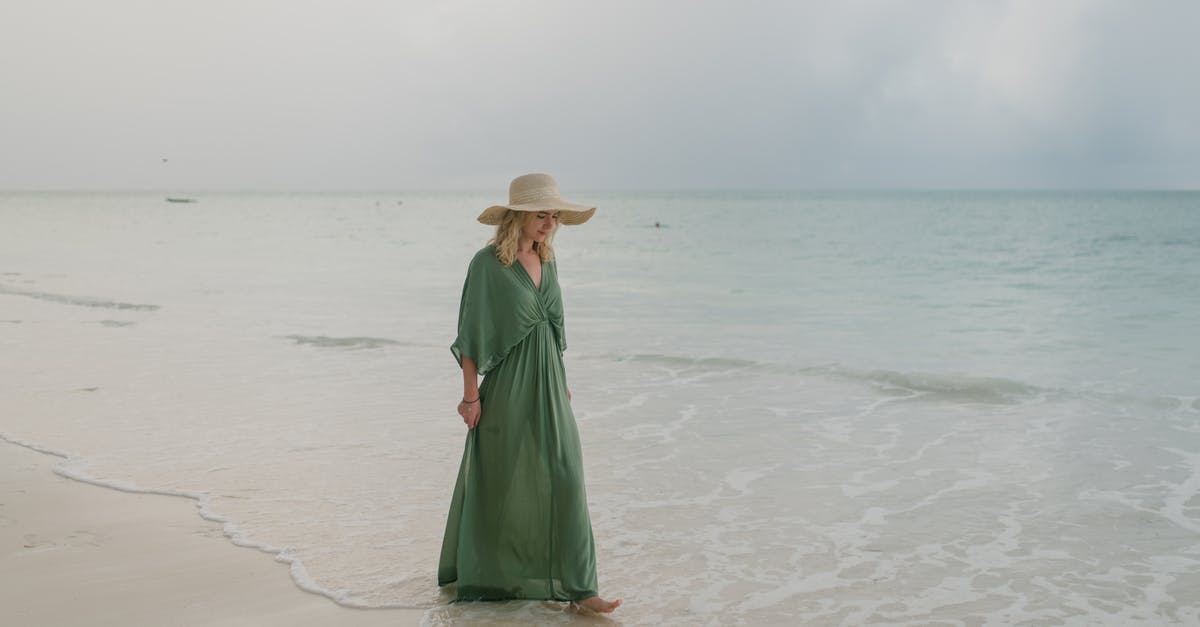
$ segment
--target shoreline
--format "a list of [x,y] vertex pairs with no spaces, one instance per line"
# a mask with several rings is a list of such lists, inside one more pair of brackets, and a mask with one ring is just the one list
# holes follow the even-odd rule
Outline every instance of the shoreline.
[[257,549],[237,546],[224,534],[222,524],[200,517],[195,499],[150,493],[129,492],[66,478],[52,469],[57,462],[53,452],[42,452],[14,442],[0,441],[0,572],[5,573],[5,585],[0,586],[0,604],[9,618],[24,624],[51,625],[89,624],[262,625],[419,625],[426,609],[363,609],[341,606],[324,596],[301,589],[289,574],[290,566]]

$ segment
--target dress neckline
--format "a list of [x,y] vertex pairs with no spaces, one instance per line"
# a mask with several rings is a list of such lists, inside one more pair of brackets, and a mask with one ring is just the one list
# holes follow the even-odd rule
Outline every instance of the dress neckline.
[[532,286],[536,292],[541,293],[546,281],[545,268],[546,263],[544,261],[540,264],[542,271],[540,284],[534,282],[533,278],[520,260],[513,258],[514,265],[519,266],[521,272]]

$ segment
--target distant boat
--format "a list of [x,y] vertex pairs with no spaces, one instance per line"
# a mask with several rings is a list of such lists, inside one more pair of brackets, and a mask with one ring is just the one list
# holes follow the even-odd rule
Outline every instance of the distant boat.
[[167,197],[165,201],[176,203],[193,203],[197,200],[190,198],[185,198]]

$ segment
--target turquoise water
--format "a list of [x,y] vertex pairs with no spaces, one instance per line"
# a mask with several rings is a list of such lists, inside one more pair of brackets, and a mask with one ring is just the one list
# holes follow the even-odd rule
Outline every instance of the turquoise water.
[[[568,195],[601,207],[591,223],[562,229],[556,240],[566,310],[567,370],[583,442],[602,591],[626,599],[619,618],[627,624],[1157,624],[1200,620],[1200,194],[1179,192],[847,192],[579,193]],[[431,625],[491,621],[574,623],[572,615],[537,604],[450,605],[433,584],[434,565],[463,434],[454,410],[462,381],[448,350],[465,266],[490,233],[472,218],[496,198],[484,194],[398,192],[339,194],[196,193],[197,204],[168,204],[161,194],[0,194],[0,361],[0,436],[65,455],[61,473],[105,485],[192,495],[235,541],[289,561],[297,584],[348,605],[426,607]]]
[[[799,367],[835,363],[854,368],[1009,378],[1034,385],[1091,387],[1152,394],[1195,393],[1200,345],[1200,193],[1027,192],[879,193],[751,193],[614,196],[597,199],[608,209],[592,232],[572,236],[586,252],[576,272],[605,288],[577,296],[584,315],[613,301],[661,340],[665,352],[736,357]],[[669,228],[646,229],[656,220]],[[629,345],[644,345],[646,338],[636,337]],[[598,316],[623,317],[603,309]]]

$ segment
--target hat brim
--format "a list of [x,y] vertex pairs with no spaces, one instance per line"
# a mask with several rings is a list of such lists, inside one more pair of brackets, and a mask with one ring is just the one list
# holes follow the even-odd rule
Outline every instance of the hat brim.
[[583,224],[591,218],[597,208],[569,202],[559,199],[550,198],[525,203],[506,205],[495,205],[487,208],[477,218],[480,223],[488,225],[499,225],[507,211],[537,212],[542,211],[559,211],[559,224],[570,225]]

